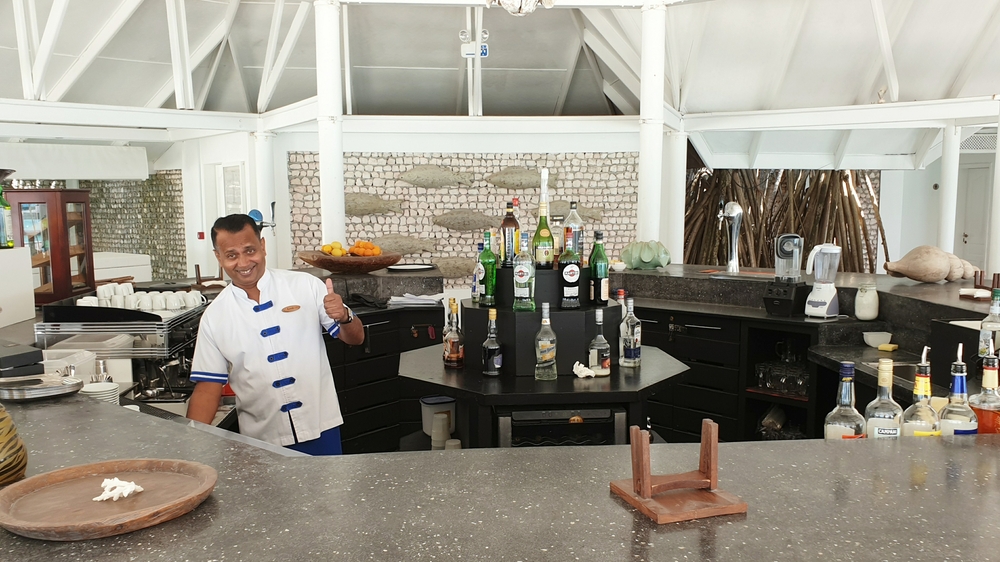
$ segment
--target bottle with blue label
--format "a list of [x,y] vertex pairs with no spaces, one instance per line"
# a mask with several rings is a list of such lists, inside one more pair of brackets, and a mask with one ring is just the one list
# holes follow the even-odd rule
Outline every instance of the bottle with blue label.
[[962,350],[963,344],[959,343],[958,356],[956,361],[952,363],[951,370],[952,378],[949,402],[940,412],[940,423],[942,435],[976,434],[978,430],[978,420],[976,414],[969,405],[968,400],[966,380],[967,372],[966,364],[962,360]]

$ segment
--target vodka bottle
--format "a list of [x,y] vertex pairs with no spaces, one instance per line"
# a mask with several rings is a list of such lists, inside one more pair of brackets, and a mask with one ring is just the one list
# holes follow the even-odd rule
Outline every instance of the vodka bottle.
[[552,269],[555,252],[554,240],[548,224],[548,207],[546,201],[541,201],[539,208],[539,220],[532,242],[532,254],[534,257],[536,269]]
[[502,350],[501,345],[498,339],[496,321],[497,314],[496,309],[490,308],[488,314],[488,333],[487,338],[482,345],[483,374],[493,376],[499,376],[502,365]]
[[902,412],[901,406],[892,399],[891,390],[893,378],[893,363],[891,359],[884,358],[879,360],[878,371],[878,387],[876,399],[868,404],[865,411],[865,424],[869,438],[887,438],[894,439],[899,437]]
[[558,375],[556,360],[556,335],[551,326],[549,307],[549,303],[542,303],[542,314],[541,327],[535,338],[535,352],[536,356],[535,377],[536,380],[556,380]]
[[915,378],[912,405],[905,410],[902,416],[902,435],[907,437],[916,436],[923,436],[940,435],[940,420],[936,411],[930,406],[931,392],[931,372],[930,365],[927,361],[927,354],[930,348],[925,346],[920,364],[918,364]]
[[530,246],[528,234],[522,231],[520,243],[520,252],[515,256],[513,269],[514,299],[512,306],[514,311],[535,311],[534,297],[535,271],[534,261],[529,250]]
[[628,298],[626,302],[627,310],[627,314],[622,323],[622,327],[621,336],[623,340],[623,354],[620,358],[619,364],[623,367],[639,367],[641,358],[641,323],[634,313],[634,302],[632,298]]
[[464,368],[464,335],[460,327],[458,313],[458,305],[452,298],[449,303],[450,309],[449,322],[449,327],[443,338],[444,346],[444,365],[448,368]]
[[603,235],[602,231],[596,231],[594,247],[590,256],[589,262],[590,274],[590,297],[591,301],[594,306],[606,306],[609,299],[609,261],[604,250]]
[[966,379],[967,372],[966,365],[962,360],[962,344],[959,344],[958,356],[956,362],[952,363],[951,370],[952,378],[949,402],[940,412],[940,424],[942,435],[950,435],[973,434],[977,433],[978,425],[978,418],[968,403]]
[[840,381],[838,389],[837,404],[833,410],[826,416],[824,424],[824,438],[830,440],[858,438],[865,437],[866,421],[854,407],[854,362],[845,361],[840,363]]
[[476,261],[476,266],[474,267],[472,289],[471,288],[472,300],[475,303],[479,303],[479,280],[483,278],[485,272],[480,261],[480,256],[483,250],[484,245],[481,241],[477,247]]
[[566,239],[572,238],[575,250],[582,259],[586,255],[584,249],[585,244],[584,235],[584,223],[577,211],[578,206],[576,201],[571,201],[570,206],[570,212],[566,217],[563,225],[566,232]]
[[619,344],[618,349],[619,365],[624,355],[624,332],[625,325],[624,321],[627,315],[627,309],[625,293],[624,289],[617,289],[617,300],[621,309],[621,315],[620,313],[621,321],[619,327],[619,336],[618,340]]
[[518,221],[513,212],[513,203],[506,203],[506,212],[500,227],[500,241],[499,248],[498,265],[502,267],[513,267],[513,261],[519,249],[520,235],[520,226]]
[[588,349],[589,354],[588,367],[593,370],[596,376],[609,376],[611,371],[611,350],[610,345],[605,338],[603,334],[603,309],[595,309],[595,316],[597,332],[595,337],[590,343]]
[[477,268],[477,272],[483,274],[479,281],[479,304],[489,306],[495,305],[495,290],[497,259],[491,248],[491,236],[489,230],[484,233],[484,247],[482,252],[478,258],[482,268]]
[[560,309],[580,309],[580,292],[579,288],[581,273],[581,266],[580,255],[576,252],[570,228],[565,227],[566,243],[565,251],[559,256],[559,263],[561,296]]
[[991,343],[992,342],[993,349],[996,349],[997,341],[996,334],[1000,329],[1000,289],[993,289],[991,295],[991,302],[989,314],[982,322],[981,326],[979,342],[979,357],[984,358],[990,353]]
[[991,342],[989,353],[983,360],[983,370],[982,389],[980,393],[969,398],[969,405],[977,416],[978,424],[978,433],[1000,433],[1000,396],[997,392],[998,378],[998,359],[994,352]]

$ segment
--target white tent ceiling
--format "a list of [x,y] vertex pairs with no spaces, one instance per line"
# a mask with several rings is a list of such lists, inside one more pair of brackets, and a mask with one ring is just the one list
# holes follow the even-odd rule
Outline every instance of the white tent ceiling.
[[[933,159],[941,124],[954,118],[970,134],[985,124],[996,125],[997,104],[987,97],[1000,92],[1000,0],[714,0],[673,4],[667,8],[665,103],[683,115],[683,125],[705,162],[716,167],[920,167]],[[178,1],[185,6],[195,107],[210,112],[262,113],[316,96],[315,41],[312,2],[280,1],[279,25],[272,32],[275,0],[0,0],[0,95],[10,111],[0,114],[0,141],[49,142],[55,137],[110,143],[79,131],[55,132],[14,117],[9,101],[26,99],[143,108],[174,108],[168,5]],[[495,7],[484,11],[484,27],[489,30],[489,57],[482,60],[484,116],[526,116],[636,114],[639,104],[641,17],[640,8],[560,7],[516,18]],[[459,31],[466,28],[466,7],[416,4],[347,3],[348,112],[357,115],[468,115],[466,61],[461,57]],[[849,110],[881,100],[887,108],[913,102],[975,98],[987,100],[971,109],[939,112],[925,121],[897,112],[869,112],[860,120]],[[305,15],[296,41],[289,39],[287,63],[266,107],[257,107],[265,65],[279,52],[301,9]],[[138,139],[132,130],[121,139],[166,147],[169,139]],[[20,5],[25,13],[21,49],[17,25]],[[845,113],[827,112],[815,120],[819,108],[844,108]],[[66,8],[61,27],[55,25],[62,6]],[[959,102],[945,108],[973,107]],[[42,118],[34,122],[66,124]]]

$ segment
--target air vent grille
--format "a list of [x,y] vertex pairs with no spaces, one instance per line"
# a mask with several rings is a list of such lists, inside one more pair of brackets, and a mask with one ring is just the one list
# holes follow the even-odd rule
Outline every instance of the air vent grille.
[[977,133],[972,135],[961,143],[960,151],[967,152],[995,152],[997,144],[997,133],[989,133],[981,134]]

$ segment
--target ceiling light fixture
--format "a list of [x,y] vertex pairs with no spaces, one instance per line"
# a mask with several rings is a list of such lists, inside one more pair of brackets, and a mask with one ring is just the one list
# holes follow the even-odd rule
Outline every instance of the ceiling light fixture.
[[[487,0],[487,6],[499,5],[511,14],[520,17],[532,13],[536,8],[540,0]],[[554,7],[554,0],[541,0],[541,4],[547,9]]]

